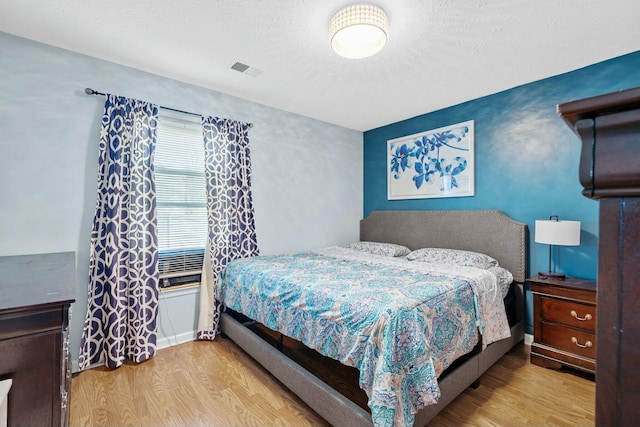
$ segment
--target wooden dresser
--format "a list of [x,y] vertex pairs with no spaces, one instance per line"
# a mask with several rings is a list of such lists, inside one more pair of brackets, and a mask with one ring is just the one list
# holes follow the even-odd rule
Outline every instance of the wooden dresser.
[[640,419],[640,185],[640,88],[636,88],[561,104],[557,110],[582,141],[579,174],[584,196],[600,200],[599,221],[597,320],[598,341],[596,377],[596,426],[636,426]]
[[595,374],[596,362],[596,282],[591,280],[585,280],[568,277],[564,280],[549,278],[544,279],[536,277],[527,279],[533,297],[534,319],[534,341],[531,348],[531,363],[546,367],[558,369],[564,365],[583,370]]
[[70,305],[75,299],[75,252],[49,254],[0,257],[0,380],[11,379],[12,384],[8,395],[7,408],[7,425],[11,427],[26,426],[66,426],[68,421],[70,371],[68,349],[68,330]]

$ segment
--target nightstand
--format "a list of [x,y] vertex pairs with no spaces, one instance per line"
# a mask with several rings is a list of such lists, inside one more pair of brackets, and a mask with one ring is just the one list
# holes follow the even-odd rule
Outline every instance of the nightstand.
[[559,369],[564,365],[595,374],[596,359],[596,281],[568,277],[563,280],[549,278],[543,279],[536,276],[527,279],[533,296],[534,324],[534,341],[531,347],[531,363],[545,367]]

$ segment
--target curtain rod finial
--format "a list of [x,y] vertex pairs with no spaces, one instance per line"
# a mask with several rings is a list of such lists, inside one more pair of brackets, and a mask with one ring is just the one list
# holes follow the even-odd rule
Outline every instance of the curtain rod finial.
[[106,94],[104,93],[99,92],[91,88],[85,88],[84,91],[87,95],[101,95],[106,96]]

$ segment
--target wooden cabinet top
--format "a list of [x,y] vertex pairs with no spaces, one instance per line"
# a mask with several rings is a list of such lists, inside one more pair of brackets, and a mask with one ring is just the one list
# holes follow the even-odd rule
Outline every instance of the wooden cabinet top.
[[527,282],[541,284],[545,284],[550,285],[570,288],[591,291],[596,291],[596,281],[594,280],[583,279],[579,278],[567,277],[565,279],[547,278],[541,278],[537,276],[534,276],[527,279]]
[[627,89],[629,90],[620,91],[564,103],[557,106],[557,111],[573,130],[577,122],[584,119],[593,118],[603,115],[616,113],[633,109],[640,109],[640,88]]
[[627,90],[561,104],[557,106],[558,112],[582,141],[582,145],[579,170],[579,179],[584,188],[583,195],[590,198],[629,197],[640,197],[640,189],[640,133],[640,87]]
[[597,292],[596,281],[584,279],[567,277],[563,280],[552,278],[543,279],[535,276],[526,280],[530,286],[531,292],[535,295],[548,295],[565,299],[592,304],[596,304]]
[[66,301],[71,302],[75,300],[76,281],[75,252],[62,252],[58,253],[29,255],[7,256],[0,257],[0,311],[21,307],[26,307]]

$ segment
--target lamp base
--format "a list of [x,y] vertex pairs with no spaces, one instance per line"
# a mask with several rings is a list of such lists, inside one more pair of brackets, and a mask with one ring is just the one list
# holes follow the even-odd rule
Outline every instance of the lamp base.
[[538,278],[543,279],[548,279],[565,280],[566,276],[565,274],[561,273],[552,272],[548,271],[549,272],[539,272],[538,274]]

